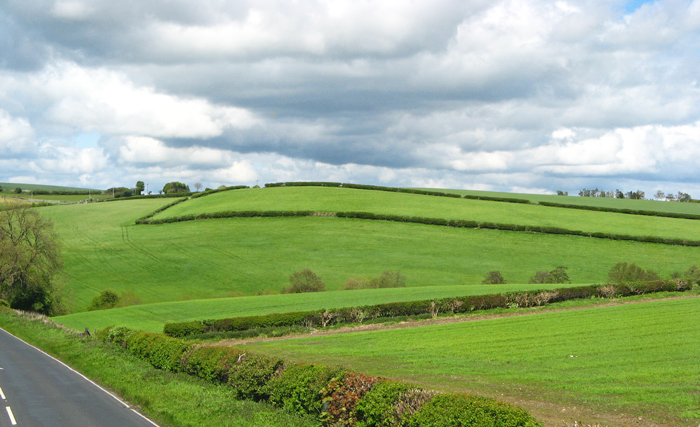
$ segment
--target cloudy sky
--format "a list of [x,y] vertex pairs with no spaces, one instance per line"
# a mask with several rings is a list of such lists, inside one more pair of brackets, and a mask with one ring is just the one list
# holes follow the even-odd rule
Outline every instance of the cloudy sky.
[[582,188],[685,192],[700,198],[700,20],[700,0],[627,1],[623,0],[234,0],[120,0],[0,0],[0,182],[38,183],[98,188],[133,185],[143,179],[153,191],[172,180],[215,186],[303,180],[545,193],[560,189],[575,193]]

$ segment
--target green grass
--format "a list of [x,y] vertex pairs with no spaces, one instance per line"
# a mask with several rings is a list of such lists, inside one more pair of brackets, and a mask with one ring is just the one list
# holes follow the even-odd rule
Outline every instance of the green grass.
[[236,400],[231,389],[225,386],[212,384],[185,374],[173,374],[153,368],[150,364],[131,355],[116,346],[102,344],[93,340],[83,340],[60,329],[50,327],[39,321],[31,321],[18,317],[0,309],[0,327],[57,357],[85,375],[118,394],[162,426],[202,426],[215,427],[224,426],[257,427],[315,426],[319,425],[316,421],[295,415],[263,403]]
[[406,277],[408,287],[463,285],[478,285],[488,271],[499,270],[510,284],[526,283],[537,270],[550,270],[561,265],[569,267],[568,273],[574,283],[592,283],[605,281],[609,268],[618,262],[634,262],[646,269],[652,269],[666,277],[675,271],[684,271],[698,261],[698,248],[565,236],[487,230],[457,229],[413,224],[334,218],[247,218],[194,221],[153,226],[132,226],[134,220],[172,201],[166,198],[50,207],[40,209],[53,219],[63,243],[65,263],[64,280],[72,291],[72,311],[83,311],[100,291],[110,289],[118,293],[130,290],[144,303],[231,296],[237,294],[251,295],[266,289],[278,290],[288,284],[288,278],[294,271],[310,268],[322,277],[329,290],[339,289],[347,278],[358,276],[374,277],[385,270],[400,270]]
[[113,325],[121,325],[134,329],[155,332],[162,332],[164,323],[194,320],[216,319],[263,314],[345,307],[403,301],[421,300],[459,296],[491,294],[522,290],[549,289],[573,285],[550,284],[546,285],[522,285],[437,286],[425,287],[376,289],[349,291],[336,291],[317,293],[253,296],[230,298],[184,301],[139,305],[100,311],[83,312],[54,318],[57,322],[76,330],[102,328]]
[[[159,213],[154,219],[209,212],[259,210],[304,210],[328,212],[351,211],[451,219],[462,219],[489,222],[552,227],[593,232],[700,240],[700,221],[694,220],[633,215],[541,206],[466,199],[459,199],[400,193],[329,187],[274,187],[261,189],[247,189],[223,192],[187,201]],[[700,213],[700,205],[685,203],[695,208],[695,213]],[[665,207],[670,203],[650,202]]]
[[700,298],[684,299],[592,308],[584,310],[543,313],[527,316],[442,325],[316,337],[246,345],[252,351],[282,356],[290,359],[343,365],[360,372],[391,377],[442,390],[476,392],[497,397],[504,396],[515,399],[542,400],[556,404],[590,407],[598,411],[621,412],[635,416],[651,417],[678,425],[696,425],[700,417],[698,360],[700,356]]
[[90,190],[95,191],[103,191],[100,190],[85,188],[58,186],[38,184],[7,183],[0,182],[0,186],[4,192],[13,191],[17,188],[21,188],[23,190],[31,190],[54,191],[86,191]]

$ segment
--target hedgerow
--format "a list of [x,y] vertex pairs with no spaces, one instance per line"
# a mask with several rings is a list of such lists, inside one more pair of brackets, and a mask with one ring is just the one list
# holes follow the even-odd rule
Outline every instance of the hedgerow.
[[[526,427],[539,425],[529,414],[520,408],[490,399],[463,395],[443,395],[375,377],[348,371],[340,367],[331,367],[315,364],[291,363],[275,357],[249,353],[240,349],[205,346],[158,334],[129,330],[122,327],[109,327],[98,332],[96,336],[104,341],[118,343],[131,353],[147,361],[157,368],[175,372],[185,372],[213,382],[226,384],[233,389],[237,398],[269,402],[298,413],[310,414],[329,426],[374,426],[397,425],[423,426],[470,425],[462,422],[470,420],[480,420],[484,425],[504,427]],[[457,420],[458,424],[448,424],[449,420]],[[450,414],[440,413],[449,410]]]
[[676,213],[672,212],[650,211],[644,210],[624,209],[607,207],[558,203],[541,201],[538,204],[543,206],[594,211],[603,212],[609,212],[627,214],[636,215],[651,216],[664,217],[685,219],[700,220],[700,215],[696,214]]
[[273,313],[262,315],[173,323],[169,323],[164,326],[164,334],[174,337],[184,337],[213,338],[215,333],[238,331],[253,331],[249,336],[254,336],[271,332],[276,328],[293,327],[308,328],[368,322],[378,319],[399,319],[435,317],[441,314],[456,314],[488,309],[518,307],[525,308],[545,305],[549,303],[577,299],[618,297],[658,292],[680,292],[692,289],[692,281],[681,279],[675,279],[619,284],[592,285],[543,290],[512,292],[503,294],[475,295],[437,299],[385,303],[381,304],[283,313]]

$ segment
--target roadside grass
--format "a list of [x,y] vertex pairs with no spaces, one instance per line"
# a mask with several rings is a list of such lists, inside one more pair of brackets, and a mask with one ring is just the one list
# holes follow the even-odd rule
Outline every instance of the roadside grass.
[[613,306],[603,306],[582,310],[537,313],[529,316],[499,318],[468,322],[410,328],[351,333],[268,342],[250,343],[244,347],[254,351],[299,360],[329,364],[341,364],[357,371],[394,378],[445,391],[461,391],[514,400],[537,416],[539,410],[536,401],[591,408],[599,412],[617,412],[676,425],[697,425],[700,415],[698,392],[700,381],[697,362],[700,355],[700,297]]
[[277,295],[268,295],[158,303],[79,313],[54,318],[53,320],[73,329],[81,331],[88,327],[92,330],[114,325],[125,326],[134,329],[162,333],[164,323],[194,320],[217,319],[275,313],[346,307],[393,302],[471,295],[491,294],[523,290],[549,289],[576,285],[556,284],[512,284],[514,285],[442,286],[374,289]]
[[84,311],[94,296],[108,288],[118,293],[130,291],[145,304],[149,303],[255,294],[265,290],[280,290],[294,271],[309,268],[321,276],[329,290],[338,290],[348,278],[360,276],[373,277],[386,270],[401,271],[408,287],[479,284],[490,270],[499,270],[509,283],[526,283],[535,272],[566,265],[573,284],[604,282],[609,269],[617,262],[630,262],[655,271],[665,277],[676,271],[683,272],[698,261],[698,248],[590,238],[488,230],[456,229],[415,224],[319,217],[299,218],[243,218],[196,221],[150,226],[132,226],[134,220],[172,201],[156,199],[39,208],[52,219],[63,242],[65,280],[73,291],[72,312]]
[[0,310],[0,327],[58,358],[103,386],[115,392],[162,426],[241,426],[278,427],[295,426],[319,426],[315,420],[298,416],[264,403],[236,400],[232,389],[223,385],[216,385],[186,374],[175,374],[153,368],[150,364],[131,355],[117,346],[104,344],[92,339],[83,339],[76,335],[45,324],[40,320],[30,320],[14,315],[8,310]]
[[[449,219],[459,219],[510,224],[553,227],[590,232],[599,232],[628,235],[639,235],[696,240],[700,240],[700,221],[696,220],[623,214],[490,201],[466,199],[460,199],[381,191],[331,187],[274,187],[259,189],[247,189],[217,193],[180,203],[154,216],[157,219],[193,214],[227,211],[269,211],[304,210],[326,212],[357,211],[374,213]],[[695,208],[694,213],[700,213],[700,205],[685,203]],[[665,208],[669,203],[656,202],[654,206]]]

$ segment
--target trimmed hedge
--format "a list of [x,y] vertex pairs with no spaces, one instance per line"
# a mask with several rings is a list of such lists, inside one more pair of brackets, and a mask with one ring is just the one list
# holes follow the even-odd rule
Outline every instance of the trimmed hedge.
[[[278,358],[249,353],[239,349],[198,345],[163,335],[129,330],[123,327],[109,327],[97,332],[97,338],[121,345],[129,352],[151,363],[154,367],[174,372],[185,372],[213,382],[225,383],[234,390],[237,398],[266,401],[289,410],[314,416],[328,426],[369,426],[400,425],[420,426],[471,425],[467,424],[445,424],[449,421],[480,420],[484,425],[504,427],[521,427],[539,426],[536,420],[521,408],[489,399],[463,395],[443,395],[395,382],[388,382],[382,378],[351,372],[339,367],[329,367],[317,364],[291,363]],[[449,414],[438,414],[449,409]]]
[[542,206],[564,208],[571,209],[588,210],[602,212],[607,212],[627,214],[635,215],[652,216],[675,218],[684,219],[700,220],[700,215],[696,214],[691,214],[667,212],[651,211],[644,210],[624,209],[596,206],[579,205],[540,201],[538,204]]
[[522,308],[540,306],[550,303],[577,299],[618,297],[659,292],[680,292],[692,289],[692,283],[685,280],[657,280],[641,283],[617,285],[611,284],[561,288],[550,290],[520,291],[502,294],[476,295],[427,300],[386,303],[373,305],[270,314],[198,321],[167,323],[164,327],[164,334],[173,337],[183,338],[208,333],[254,330],[267,328],[300,326],[307,327],[322,327],[363,322],[378,319],[389,319],[419,317],[436,317],[440,314],[455,314],[487,309],[518,307]]

